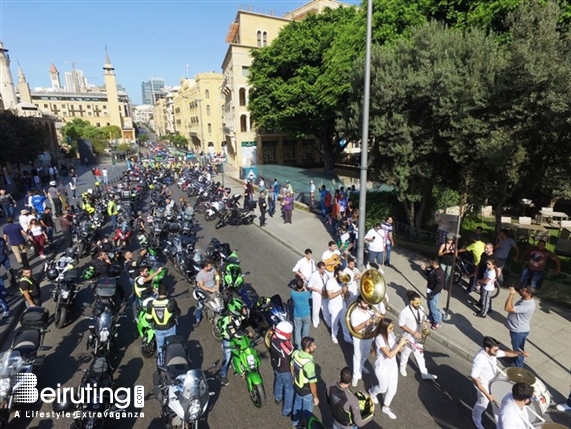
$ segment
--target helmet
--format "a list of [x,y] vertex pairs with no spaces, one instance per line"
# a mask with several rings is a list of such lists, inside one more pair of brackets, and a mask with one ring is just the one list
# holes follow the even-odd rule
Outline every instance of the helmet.
[[207,297],[206,293],[202,290],[197,287],[195,287],[193,293],[193,298],[194,296],[195,300],[200,301],[205,300]]
[[278,323],[275,329],[275,335],[279,338],[285,340],[290,340],[292,335],[293,329],[293,327],[291,323],[287,321],[283,321],[279,323]]
[[242,310],[245,306],[245,303],[239,298],[233,298],[229,301],[228,306],[228,311],[233,315],[237,316],[241,316],[242,314]]
[[240,265],[232,264],[227,266],[225,270],[224,281],[228,287],[233,288],[238,288],[242,284],[244,280],[242,275],[242,271]]
[[119,277],[121,274],[121,266],[116,264],[110,266],[108,274],[109,277]]
[[53,281],[57,279],[59,275],[59,273],[57,269],[56,268],[52,268],[47,271],[47,278],[51,281]]
[[56,186],[56,182],[54,181],[50,181],[49,184],[51,186]]
[[77,249],[74,247],[70,247],[65,250],[65,256],[66,256],[73,259],[77,259]]
[[375,408],[374,404],[370,395],[364,392],[356,392],[354,393],[358,400],[362,419],[366,419],[374,413],[374,408]]
[[97,182],[96,180],[95,185],[97,188],[100,184],[100,182],[98,181]]
[[88,189],[87,192],[89,194],[93,194],[93,190],[92,189]]
[[215,185],[218,189],[221,185],[221,184],[218,180],[215,184]]

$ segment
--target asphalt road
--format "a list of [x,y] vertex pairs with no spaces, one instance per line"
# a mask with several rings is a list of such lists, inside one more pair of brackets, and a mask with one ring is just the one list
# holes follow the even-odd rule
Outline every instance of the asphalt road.
[[[411,367],[407,378],[399,377],[399,389],[391,407],[399,419],[392,421],[378,410],[368,428],[472,428],[470,413],[476,395],[471,383],[466,377],[470,369],[470,364],[429,339],[427,343],[427,364],[430,371],[438,375],[437,382],[422,381]],[[212,237],[229,242],[239,253],[244,271],[252,272],[247,278],[261,295],[280,293],[286,298],[289,294],[287,284],[291,278],[291,268],[300,256],[271,239],[256,226],[226,227],[216,231],[213,222],[205,222],[202,215],[196,215],[201,222],[199,229],[199,248],[204,248]],[[267,428],[291,428],[291,421],[281,416],[280,408],[274,404],[272,393],[273,375],[268,354],[262,344],[257,346],[262,358],[261,372],[265,382],[267,404],[261,409],[256,409],[250,401],[244,380],[229,374],[230,385],[222,388],[216,379],[210,383],[215,394],[211,399],[209,412],[201,427],[214,429],[232,427],[236,429]],[[84,286],[77,296],[78,307],[72,316],[72,322],[59,331],[52,325],[43,344],[52,348],[45,352],[47,360],[37,373],[39,382],[38,388],[55,387],[58,383],[68,387],[77,386],[91,359],[86,347],[89,322],[85,317],[91,313],[92,292]],[[155,370],[155,360],[142,357],[131,314],[127,311],[128,317],[123,320],[119,332],[115,379],[117,386],[143,385],[145,389],[144,417],[123,419],[111,422],[113,427],[125,429],[136,428],[163,428],[159,418],[159,406],[152,394],[152,375]],[[178,333],[188,340],[194,367],[200,367],[215,375],[221,359],[220,344],[213,339],[208,322],[204,320],[196,330],[191,329],[195,304],[187,285],[169,265],[169,273],[165,281],[172,287],[172,293],[182,310],[182,316],[179,321]],[[331,416],[325,398],[325,383],[338,377],[340,369],[352,362],[352,347],[342,342],[338,345],[333,344],[325,327],[322,323],[320,328],[311,332],[318,342],[315,359],[318,369],[320,404],[314,412],[330,428]],[[12,418],[10,428],[68,428],[72,420],[26,419],[23,412],[20,418]],[[33,410],[46,412],[52,409],[46,404],[36,404]],[[315,243],[315,253],[320,255],[324,243]],[[374,378],[372,374],[366,377],[366,388],[370,387]],[[44,283],[43,298],[47,300],[49,286]],[[53,313],[53,301],[46,301],[46,307]],[[487,427],[495,427],[488,418]],[[358,390],[364,390],[361,382]]]

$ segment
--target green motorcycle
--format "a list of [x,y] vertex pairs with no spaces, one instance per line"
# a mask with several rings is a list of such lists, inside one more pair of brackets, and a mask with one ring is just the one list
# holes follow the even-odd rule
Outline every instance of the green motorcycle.
[[143,303],[143,305],[138,308],[137,325],[137,330],[138,334],[142,341],[141,344],[141,351],[144,357],[149,358],[153,357],[157,348],[156,340],[155,331],[152,325],[146,318],[147,313],[146,309],[146,305],[148,301],[154,298],[147,298]]
[[232,366],[237,374],[245,378],[249,394],[252,401],[256,407],[260,408],[264,405],[266,398],[265,391],[262,378],[259,370],[261,362],[258,353],[252,345],[250,337],[246,335],[241,335],[243,336],[231,338],[230,344],[232,348]]

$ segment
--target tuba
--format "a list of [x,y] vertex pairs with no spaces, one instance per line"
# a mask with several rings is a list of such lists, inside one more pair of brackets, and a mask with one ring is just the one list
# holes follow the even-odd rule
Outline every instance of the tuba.
[[[386,281],[379,271],[375,269],[369,269],[362,274],[359,287],[361,295],[368,304],[373,305],[379,304],[384,298],[386,294]],[[376,318],[373,324],[370,325],[364,332],[360,333],[355,331],[351,324],[351,315],[357,305],[357,300],[351,303],[347,309],[345,317],[345,322],[352,336],[359,339],[369,339],[374,337],[376,328],[381,318]]]

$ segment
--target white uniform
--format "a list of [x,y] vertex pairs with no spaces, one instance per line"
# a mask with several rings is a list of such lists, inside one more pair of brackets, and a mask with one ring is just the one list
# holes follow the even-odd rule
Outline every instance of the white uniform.
[[533,427],[529,421],[529,417],[526,408],[520,409],[513,399],[513,396],[510,392],[503,400],[497,418],[497,429],[528,429]]
[[[497,365],[497,358],[506,356],[504,352],[498,349],[496,356],[491,356],[482,348],[475,356],[472,365],[470,377],[474,379],[478,379],[485,389],[489,392],[490,382],[497,376],[500,371]],[[473,408],[472,417],[474,424],[478,429],[483,429],[482,420],[482,415],[488,407],[489,401],[487,397],[478,389],[476,387],[477,400]],[[504,398],[495,398],[496,400],[500,401]]]
[[346,301],[347,305],[351,304],[359,294],[358,281],[354,278],[360,273],[357,268],[351,269],[347,267],[343,272],[350,276],[350,282],[347,284],[348,288],[349,296]]
[[382,335],[378,335],[375,339],[375,346],[377,354],[377,357],[375,361],[375,373],[379,384],[370,389],[370,393],[373,397],[379,394],[383,394],[383,405],[389,407],[397,391],[398,383],[398,369],[396,355],[391,358],[388,358],[381,349],[386,346],[390,351],[397,346],[396,336],[392,333],[389,333],[387,342]]
[[[411,330],[416,331],[420,331],[426,318],[426,314],[422,308],[415,309],[408,305],[399,313],[398,326],[405,326]],[[414,357],[421,374],[428,374],[423,353],[423,345],[419,344],[416,338],[411,334],[406,331],[403,335],[409,340],[414,350]],[[409,357],[412,351],[410,347],[406,347],[401,350],[400,367],[401,372],[405,371]]]
[[[363,366],[368,357],[374,339],[361,339],[353,337],[353,346],[354,350],[353,357],[353,380],[358,380],[362,378],[362,372]],[[367,311],[360,308],[357,306],[351,315],[350,322],[353,327],[360,325],[371,318],[371,314]]]
[[[337,256],[341,257],[341,252],[337,249],[333,251],[332,251],[328,249],[322,254],[321,261],[325,261],[329,259],[334,255],[339,255]],[[328,277],[333,277],[334,273],[333,271],[330,272],[326,270],[326,273]]]
[[313,259],[307,259],[307,257],[302,257],[291,270],[295,273],[300,272],[304,276],[306,284],[310,277],[313,272],[315,271],[316,267],[315,263]]
[[[352,343],[352,338],[344,321],[346,310],[343,294],[341,294],[332,299],[330,298],[328,303],[328,307],[331,319],[331,334],[335,342],[339,328],[339,324],[341,324],[345,341],[351,343]],[[342,286],[338,282],[336,278],[333,277],[328,279],[326,286],[326,291],[335,293],[342,290]]]
[[324,273],[322,277],[319,270],[315,270],[311,275],[308,281],[308,288],[318,288],[321,292],[312,291],[312,320],[314,328],[317,328],[319,324],[319,312],[321,308],[323,311],[323,318],[328,328],[331,324],[331,318],[328,307],[328,298],[323,298],[322,294],[325,288],[328,279],[328,275]]

